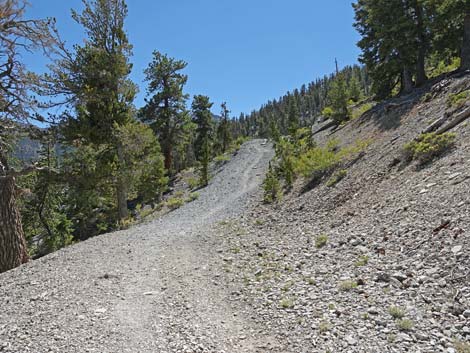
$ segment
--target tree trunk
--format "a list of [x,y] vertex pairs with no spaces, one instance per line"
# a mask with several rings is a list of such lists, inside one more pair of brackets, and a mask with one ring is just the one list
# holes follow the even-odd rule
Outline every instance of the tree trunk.
[[424,30],[423,20],[422,9],[419,3],[416,0],[415,6],[417,21],[417,27],[419,42],[417,65],[416,70],[417,68],[416,85],[418,87],[422,85],[427,81],[427,77],[425,69],[425,62],[427,49],[426,47],[425,28]]
[[27,253],[27,248],[21,221],[20,213],[17,206],[16,197],[15,178],[6,176],[0,176],[0,273],[4,272],[19,266],[29,260]]
[[469,70],[470,68],[470,11],[467,10],[467,12],[464,19],[464,30],[462,47],[461,54],[461,64],[460,69],[463,70]]
[[406,67],[403,68],[401,83],[401,93],[402,93],[406,94],[411,92],[412,91],[414,86],[413,83],[412,76],[410,70]]
[[[117,196],[118,210],[118,220],[121,221],[128,218],[129,214],[127,204],[127,187],[125,179],[123,175],[124,171],[118,170],[118,173],[116,189]],[[123,166],[125,162],[124,160],[123,149],[122,145],[118,142],[117,150],[119,165]]]
[[164,157],[164,166],[168,173],[172,173],[171,172],[173,161],[173,153],[171,144],[169,142],[165,142],[165,145],[163,149]]
[[422,86],[428,79],[425,69],[425,60],[426,56],[425,49],[423,48],[419,48],[418,58],[417,67],[416,86]]

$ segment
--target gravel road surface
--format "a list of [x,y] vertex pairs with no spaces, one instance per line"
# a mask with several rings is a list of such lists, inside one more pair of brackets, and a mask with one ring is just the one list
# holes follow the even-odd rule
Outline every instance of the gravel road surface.
[[264,352],[277,344],[255,322],[243,304],[229,299],[228,288],[218,274],[219,255],[212,245],[215,226],[224,219],[242,217],[252,201],[260,197],[260,188],[269,160],[274,156],[271,146],[256,140],[244,144],[238,153],[211,181],[210,185],[201,191],[199,199],[152,222],[127,230],[100,236],[57,252],[19,268],[0,275],[0,352],[98,352],[102,353],[133,352]]

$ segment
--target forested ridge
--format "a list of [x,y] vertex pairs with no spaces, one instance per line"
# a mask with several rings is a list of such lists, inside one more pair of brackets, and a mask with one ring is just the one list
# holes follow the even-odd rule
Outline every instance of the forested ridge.
[[[312,164],[318,151],[312,138],[311,125],[319,121],[327,121],[336,128],[359,117],[382,100],[411,93],[431,80],[453,72],[463,74],[470,68],[470,2],[465,0],[426,0],[404,1],[360,0],[354,3],[355,27],[361,35],[359,65],[340,67],[332,74],[316,80],[265,104],[256,111],[232,118],[228,103],[214,108],[209,97],[202,95],[191,97],[185,92],[187,62],[155,50],[146,70],[146,99],[144,107],[135,107],[134,102],[138,86],[128,78],[132,68],[132,46],[126,34],[127,6],[125,0],[84,0],[83,12],[72,11],[72,18],[83,27],[86,37],[83,44],[68,48],[55,27],[55,19],[25,19],[26,2],[22,0],[5,0],[0,3],[0,89],[0,272],[16,267],[30,258],[46,254],[77,241],[131,225],[136,219],[136,210],[149,205],[158,210],[179,172],[195,167],[198,174],[194,187],[203,187],[209,183],[211,160],[226,158],[237,149],[246,137],[272,138],[276,143],[279,163],[270,167],[268,195],[276,199],[279,187],[274,179],[281,178],[289,187],[297,174],[312,175]],[[15,157],[15,145],[26,135],[41,144],[37,162],[27,164]],[[51,59],[47,74],[30,73],[20,59],[23,50],[40,53]],[[37,128],[38,122],[48,128]],[[221,110],[216,119],[213,112]]]
[[[368,104],[373,101],[380,101],[394,96],[407,94],[439,76],[457,70],[464,71],[470,68],[469,58],[470,44],[470,2],[463,0],[428,0],[402,1],[361,0],[354,3],[355,19],[354,26],[361,36],[358,46],[361,50],[359,61],[361,65],[348,66],[339,70],[336,61],[336,72],[294,90],[279,98],[268,102],[258,110],[239,118],[245,134],[256,136],[269,136],[274,125],[283,135],[288,133],[290,124],[307,127],[322,117],[344,122],[358,115],[354,111],[358,105]],[[360,113],[371,107],[366,105]]]

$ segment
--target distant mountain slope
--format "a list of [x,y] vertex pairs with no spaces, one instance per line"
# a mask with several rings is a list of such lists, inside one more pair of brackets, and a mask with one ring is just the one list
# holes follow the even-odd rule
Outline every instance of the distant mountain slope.
[[27,137],[20,138],[15,146],[15,149],[13,153],[14,158],[16,158],[22,161],[27,163],[36,160],[38,157],[38,153],[40,149],[41,145],[39,141],[35,141]]

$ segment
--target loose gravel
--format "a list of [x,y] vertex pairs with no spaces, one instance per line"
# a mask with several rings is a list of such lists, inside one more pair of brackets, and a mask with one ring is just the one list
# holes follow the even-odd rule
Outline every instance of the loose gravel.
[[332,133],[327,131],[316,138],[319,144],[336,137],[346,146],[359,138],[372,140],[363,157],[348,169],[347,176],[333,187],[327,187],[325,182],[306,193],[302,189],[306,182],[301,180],[279,205],[260,205],[246,218],[222,225],[218,228],[219,242],[215,244],[226,257],[226,278],[238,289],[231,298],[249,303],[258,322],[263,323],[282,345],[280,351],[300,353],[320,352],[383,353],[387,352],[462,353],[470,351],[470,125],[464,124],[454,129],[457,135],[455,148],[424,167],[397,162],[405,145],[446,111],[448,95],[470,88],[469,76],[463,78],[442,81],[428,92],[434,97],[430,102],[424,94],[398,99],[388,107],[384,104],[365,116]]
[[0,352],[27,353],[58,352],[98,352],[102,353],[133,352],[254,352],[271,340],[244,311],[241,303],[231,302],[213,261],[217,256],[216,250],[209,246],[208,235],[219,222],[229,217],[241,217],[252,201],[259,199],[259,190],[269,161],[273,156],[272,147],[256,140],[245,144],[232,159],[211,181],[209,186],[201,191],[198,199],[154,221],[131,229],[97,237],[62,250],[16,269],[0,275]]

